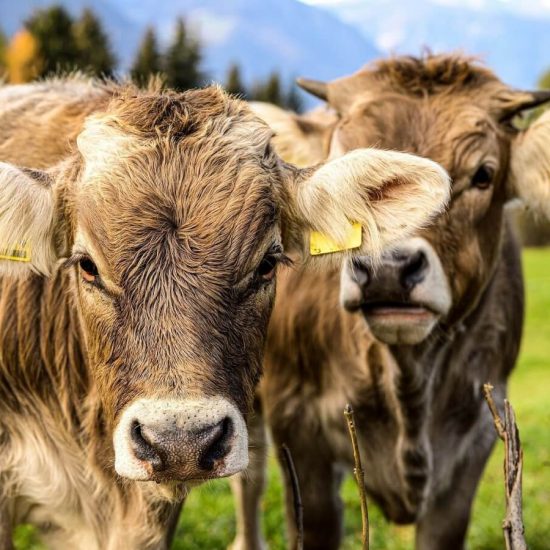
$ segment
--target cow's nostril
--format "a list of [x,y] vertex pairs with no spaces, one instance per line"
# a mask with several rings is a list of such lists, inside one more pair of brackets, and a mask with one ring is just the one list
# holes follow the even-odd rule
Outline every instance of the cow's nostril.
[[153,470],[158,472],[164,470],[166,466],[162,451],[153,443],[144,431],[142,426],[137,420],[132,423],[131,430],[131,436],[133,444],[134,455],[140,460],[147,462],[152,466]]
[[204,470],[209,471],[213,469],[217,460],[224,458],[228,454],[231,449],[231,441],[234,429],[232,421],[230,417],[226,417],[217,424],[210,427],[202,431],[198,437],[202,440],[202,445],[205,450],[199,458],[199,467]]
[[365,287],[369,284],[371,275],[370,274],[370,263],[368,259],[355,257],[352,261],[352,271],[353,277],[358,285],[361,287]]
[[402,268],[400,280],[402,286],[405,290],[410,291],[418,284],[424,280],[428,266],[428,262],[425,254],[422,250],[418,251],[407,259]]

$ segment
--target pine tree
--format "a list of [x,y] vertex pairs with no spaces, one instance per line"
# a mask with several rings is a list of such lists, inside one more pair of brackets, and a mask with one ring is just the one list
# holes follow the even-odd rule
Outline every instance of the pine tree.
[[225,87],[228,93],[234,94],[243,98],[247,98],[248,94],[243,84],[241,79],[240,68],[238,64],[234,63],[230,65],[227,75],[227,78]]
[[115,65],[115,59],[112,53],[107,35],[104,31],[100,22],[93,12],[89,9],[85,9],[79,21],[74,24],[73,31],[75,41],[79,56],[78,63],[81,68],[96,75],[103,75],[107,76],[112,75]]
[[149,27],[145,33],[133,65],[131,69],[131,77],[138,83],[145,84],[151,75],[156,74],[162,71],[161,58],[155,33],[153,28]]
[[550,70],[548,70],[544,73],[543,73],[539,79],[538,84],[539,88],[544,89],[550,89]]
[[281,90],[281,86],[279,74],[277,72],[273,72],[265,82],[257,82],[253,88],[252,98],[258,101],[262,101],[281,106],[284,106],[283,95]]
[[284,102],[285,103],[285,107],[299,114],[303,109],[303,102],[298,89],[296,85],[292,82],[290,86]]
[[54,6],[49,8],[37,11],[25,22],[25,26],[37,41],[39,54],[42,60],[39,77],[55,72],[72,70],[78,66],[78,51],[73,34],[73,22],[70,16],[62,6]]
[[202,60],[201,47],[199,41],[190,35],[183,19],[181,18],[177,20],[175,36],[165,55],[164,68],[167,85],[178,90],[184,90],[197,87],[202,85],[204,80],[204,76],[201,71],[200,66]]
[[38,51],[38,44],[36,38],[26,29],[22,29],[15,35],[7,48],[5,58],[8,77],[10,83],[23,83],[31,81],[41,73],[42,61]]

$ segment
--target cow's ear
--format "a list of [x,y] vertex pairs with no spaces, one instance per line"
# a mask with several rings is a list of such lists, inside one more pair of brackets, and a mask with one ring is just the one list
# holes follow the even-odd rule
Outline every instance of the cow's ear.
[[276,151],[282,159],[299,167],[312,166],[324,160],[328,155],[329,142],[333,127],[338,119],[337,115],[328,109],[323,109],[304,115],[299,115],[268,103],[258,102],[250,102],[250,106],[254,113],[266,122],[274,132],[272,143]]
[[533,122],[528,129],[518,134],[512,143],[511,152],[511,165],[509,186],[510,196],[519,198],[534,211],[544,215],[550,220],[550,110],[546,112]]
[[0,275],[21,276],[32,271],[43,274],[49,274],[57,260],[54,246],[55,202],[51,178],[45,172],[21,168],[5,163],[0,163]]
[[[349,250],[353,253],[368,254],[374,258],[385,248],[427,224],[444,209],[449,198],[450,184],[448,175],[442,167],[432,161],[408,154],[371,149],[359,149],[314,168],[297,170],[291,179],[286,206],[283,210],[286,227],[282,228],[287,249],[296,249],[306,258],[313,252],[328,252],[332,249]],[[317,242],[316,246],[311,246],[312,234]],[[350,228],[353,221],[356,229]],[[356,234],[360,225],[360,235]]]

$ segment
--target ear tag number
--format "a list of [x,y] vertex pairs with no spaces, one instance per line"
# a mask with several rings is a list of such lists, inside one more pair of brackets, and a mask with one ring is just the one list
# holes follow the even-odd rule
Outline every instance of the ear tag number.
[[20,262],[31,262],[31,256],[30,249],[26,243],[22,243],[22,244],[4,248],[0,248],[0,260],[4,260]]
[[316,231],[312,231],[310,234],[310,254],[314,256],[354,249],[360,247],[362,242],[362,227],[360,223],[354,221],[351,225],[344,243],[340,245],[336,243],[326,235]]

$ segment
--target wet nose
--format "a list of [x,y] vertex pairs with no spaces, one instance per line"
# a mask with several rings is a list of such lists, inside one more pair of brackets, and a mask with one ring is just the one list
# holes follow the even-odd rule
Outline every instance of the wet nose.
[[124,410],[114,433],[113,440],[115,451],[115,469],[119,475],[135,480],[180,481],[195,479],[209,479],[231,475],[247,467],[248,461],[248,438],[246,425],[243,416],[235,406],[224,398],[205,398],[207,399],[177,401],[157,399],[139,399]]
[[151,426],[135,420],[131,428],[132,449],[137,459],[148,464],[154,473],[160,473],[174,471],[184,473],[186,478],[204,477],[214,470],[216,463],[228,455],[231,449],[231,441],[233,433],[233,424],[231,418],[225,417],[217,423],[203,427],[198,430],[186,430],[170,424],[163,426],[155,425]]
[[428,264],[426,256],[422,250],[419,250],[414,253],[409,255],[406,254],[401,256],[400,274],[399,279],[401,285],[404,290],[410,291],[417,285],[423,281],[426,275]]
[[374,267],[369,258],[360,257],[354,259],[352,264],[353,278],[358,285],[363,289],[382,286],[387,290],[403,292],[410,292],[425,279],[428,271],[428,260],[423,250],[401,250],[397,249],[383,256],[381,265]]

